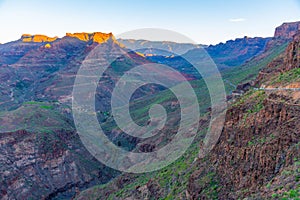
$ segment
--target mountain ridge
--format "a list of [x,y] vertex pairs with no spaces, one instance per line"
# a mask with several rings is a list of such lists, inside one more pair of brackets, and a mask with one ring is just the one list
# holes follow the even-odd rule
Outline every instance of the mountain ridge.
[[[93,187],[80,193],[76,198],[84,200],[89,198],[98,199],[131,199],[135,200],[142,199],[251,199],[297,199],[300,193],[299,174],[300,157],[299,134],[299,110],[300,96],[290,91],[269,91],[251,87],[246,94],[233,100],[230,104],[226,117],[226,121],[220,138],[215,147],[208,156],[202,159],[190,159],[190,154],[195,153],[203,143],[197,141],[196,148],[192,147],[192,152],[188,152],[184,158],[166,168],[159,171],[141,175],[123,174],[105,185]],[[270,66],[275,66],[269,72],[270,76],[267,81],[275,76],[279,84],[284,84],[284,81],[300,81],[299,74],[299,41],[295,38],[287,47],[285,51],[276,53],[277,57],[270,56],[271,60],[263,61],[259,69],[266,69]],[[285,61],[277,67],[276,60],[283,57]],[[283,72],[279,74],[273,69],[282,68]],[[297,76],[291,80],[290,72]],[[201,120],[201,128],[205,128],[205,123]],[[292,70],[290,63],[297,63]],[[255,79],[262,83],[259,76]],[[281,47],[286,47],[284,42]],[[273,46],[276,50],[279,46]],[[205,121],[209,121],[209,116]]]
[[284,23],[280,26],[276,28],[275,32],[274,37],[278,37],[283,38],[292,39],[295,34],[299,31],[300,31],[300,21],[296,21],[298,22],[286,22]]
[[118,43],[115,37],[112,33],[94,32],[91,33],[83,32],[69,33],[67,32],[64,37],[61,38],[60,38],[56,36],[54,37],[50,37],[46,35],[38,34],[30,35],[32,34],[22,34],[20,40],[25,43],[51,43],[64,38],[65,37],[74,38],[75,38],[81,41],[88,42],[92,42],[100,44],[103,43],[108,42],[106,41],[111,40],[117,43]]
[[[100,121],[105,127],[108,137],[116,144],[129,149],[136,148],[143,152],[151,151],[170,141],[176,131],[174,118],[164,137],[150,138],[150,142],[127,137],[113,124],[113,117],[109,111],[109,96],[119,75],[135,66],[151,62],[134,52],[127,52],[106,35],[98,39],[100,43],[94,42],[95,34],[79,33],[73,37],[67,36],[50,41],[47,36],[38,38],[33,42],[14,41],[0,46],[0,120],[1,124],[0,169],[5,173],[0,173],[0,197],[10,199],[48,198],[47,199],[71,198],[80,191],[98,184],[106,183],[119,173],[107,168],[91,157],[80,142],[72,123],[72,112],[70,106],[72,88],[77,71],[83,61],[87,58],[99,58],[97,65],[101,67],[109,66],[105,76],[99,83],[95,96]],[[173,199],[179,196],[185,199],[210,198],[219,197],[224,198],[249,197],[252,193],[261,191],[264,184],[268,183],[270,177],[276,178],[293,164],[299,149],[290,149],[298,140],[299,120],[297,102],[297,96],[292,97],[285,93],[269,92],[252,90],[240,99],[234,99],[226,118],[225,128],[217,147],[207,160],[207,166],[201,165],[200,161],[195,159],[203,133],[209,122],[209,98],[206,94],[205,83],[197,80],[190,83],[196,87],[197,95],[202,95],[200,106],[205,112],[199,123],[201,127],[197,141],[185,155],[169,167],[154,173],[136,178],[132,175],[125,174],[105,185],[87,190],[94,197],[116,195],[115,199],[165,198]],[[144,100],[132,105],[133,116],[142,124],[147,124],[148,102],[160,103],[167,99],[172,101],[165,103],[170,111],[175,112],[179,107],[171,95],[165,91],[154,95],[153,88],[138,92],[148,95]],[[299,63],[299,40],[289,45],[288,54],[282,55],[286,59],[287,67]],[[273,77],[274,69],[270,67],[271,77],[266,79],[274,80],[277,85],[290,80],[290,73],[297,75],[298,72],[281,70],[277,77]],[[228,48],[227,53],[251,49],[257,45],[241,46],[234,48]],[[232,66],[230,73],[243,72],[245,65],[241,67]],[[112,63],[109,62],[112,54],[121,54],[125,54]],[[290,41],[289,37],[285,39],[272,38],[271,42]],[[284,130],[282,136],[274,124],[281,124]],[[263,152],[271,152],[275,160],[269,159]],[[237,39],[240,44],[249,42],[249,38]],[[82,192],[78,197],[86,200],[86,193]],[[225,79],[230,83],[234,81],[232,76]],[[225,191],[221,189],[220,185],[228,185]],[[275,64],[270,64],[276,69],[282,69]],[[33,41],[34,36],[24,35]],[[51,48],[44,48],[47,43],[51,44]],[[244,181],[239,182],[244,176],[248,177]],[[231,187],[240,193],[231,192]],[[258,69],[266,67],[264,63]],[[251,190],[243,191],[247,186]],[[291,135],[287,130],[294,131]],[[169,61],[177,62],[175,58]],[[116,183],[110,188],[110,183]],[[229,46],[235,47],[228,41]],[[255,166],[262,167],[256,170]],[[270,188],[273,189],[273,181]]]

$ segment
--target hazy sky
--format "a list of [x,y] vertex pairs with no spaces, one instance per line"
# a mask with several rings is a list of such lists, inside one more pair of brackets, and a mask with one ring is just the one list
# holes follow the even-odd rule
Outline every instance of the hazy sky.
[[135,29],[144,28],[161,28],[173,30],[189,37],[198,43],[207,44],[214,44],[239,37],[248,36],[260,36],[265,37],[273,35],[275,27],[285,22],[294,21],[300,21],[300,0],[184,0],[109,0],[105,1],[99,0],[53,0],[49,1],[41,0],[0,0],[0,23],[1,27],[0,36],[0,42],[2,43],[18,39],[22,33],[39,34],[45,34],[49,36],[64,36],[66,32],[111,32],[118,34]]

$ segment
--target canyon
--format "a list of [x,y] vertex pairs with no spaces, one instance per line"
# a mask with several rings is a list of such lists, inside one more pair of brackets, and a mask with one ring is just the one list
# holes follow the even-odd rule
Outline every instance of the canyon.
[[[0,45],[0,199],[178,199],[234,199],[245,198],[252,199],[299,198],[300,127],[299,122],[300,91],[280,90],[280,88],[294,88],[300,85],[299,69],[300,65],[300,22],[284,23],[277,28],[273,38],[252,38],[246,37],[210,46],[202,45],[117,39],[110,33],[67,33],[63,38],[25,34],[18,40]],[[114,87],[119,78],[128,70],[142,64],[157,63],[166,64],[184,74],[192,84],[198,96],[200,109],[203,113],[200,119],[198,134],[194,142],[186,154],[169,166],[158,171],[139,175],[122,173],[105,166],[93,157],[82,144],[74,126],[71,106],[73,86],[77,71],[85,60],[92,56],[98,59],[97,67],[109,67],[105,72],[106,76],[99,81],[95,96],[98,120],[113,143],[130,151],[152,152],[172,140],[178,127],[178,113],[180,106],[170,91],[155,85],[147,86],[136,91],[131,105],[133,118],[140,124],[148,124],[147,114],[151,104],[159,103],[166,107],[171,117],[161,135],[144,140],[126,135],[118,129],[111,114],[110,99]],[[210,118],[210,103],[204,81],[179,54],[196,59],[199,48],[204,48],[215,62],[223,77],[228,97],[228,107],[225,124],[217,144],[205,158],[197,158]],[[121,55],[118,59],[111,61],[113,55]],[[263,88],[279,88],[279,90],[269,91]],[[145,49],[134,51],[130,50],[130,44],[133,49]]]

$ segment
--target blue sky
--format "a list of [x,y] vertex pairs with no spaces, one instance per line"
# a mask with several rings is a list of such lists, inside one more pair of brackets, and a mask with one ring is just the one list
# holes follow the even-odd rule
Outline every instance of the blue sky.
[[198,43],[207,44],[214,44],[239,37],[248,36],[260,36],[265,37],[273,35],[275,27],[285,22],[294,21],[300,21],[300,0],[204,0],[192,0],[188,1],[170,0],[109,0],[105,1],[99,0],[75,0],[71,1],[55,0],[50,1],[40,0],[0,0],[0,23],[1,27],[0,36],[0,42],[2,43],[18,39],[22,33],[37,34],[45,34],[49,36],[64,36],[66,32],[111,32],[118,34],[135,29],[144,28],[161,28],[173,30],[189,37]]

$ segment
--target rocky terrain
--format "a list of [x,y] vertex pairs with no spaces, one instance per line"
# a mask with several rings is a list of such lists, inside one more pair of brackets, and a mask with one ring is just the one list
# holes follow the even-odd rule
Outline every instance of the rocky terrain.
[[4,116],[1,112],[0,125],[12,130],[8,132],[1,132],[0,141],[0,150],[1,154],[0,159],[0,179],[1,183],[0,188],[0,199],[60,199],[64,198],[69,199],[81,189],[90,187],[96,184],[104,184],[119,173],[109,169],[92,157],[88,151],[83,147],[70,119],[68,119],[53,106],[48,104],[29,104],[29,103]]
[[[77,199],[180,199],[298,199],[300,195],[299,171],[300,149],[299,140],[300,128],[299,123],[300,91],[292,88],[299,88],[300,81],[299,70],[299,37],[297,32],[293,37],[284,52],[278,53],[276,57],[272,57],[272,62],[266,62],[265,58],[259,57],[253,60],[261,60],[260,64],[264,64],[263,70],[258,75],[248,86],[243,88],[245,94],[230,101],[225,124],[220,138],[216,146],[205,158],[195,159],[199,142],[201,147],[201,128],[199,132],[199,137],[194,144],[182,158],[166,168],[156,172],[140,175],[123,174],[107,184],[91,188],[79,194]],[[209,116],[201,122],[201,127],[205,129]],[[263,55],[271,55],[271,52],[264,52]],[[284,38],[285,42],[291,39]],[[279,42],[283,42],[282,37]]]
[[[206,177],[206,173],[215,173],[214,179],[221,187],[216,188],[217,196],[222,199],[233,199],[249,197],[254,199],[259,198],[271,199],[269,198],[288,197],[292,198],[299,197],[300,184],[299,181],[299,167],[300,151],[299,140],[300,128],[298,123],[299,119],[300,99],[300,92],[290,88],[299,88],[300,80],[299,72],[300,64],[298,56],[299,52],[299,35],[296,34],[283,55],[271,62],[259,75],[255,82],[259,88],[283,88],[285,89],[257,90],[251,90],[235,102],[231,106],[227,113],[225,126],[219,142],[209,156],[208,160],[199,162],[199,169],[190,178],[188,189],[188,193],[192,199],[206,198],[205,189],[209,187],[209,183],[198,184]],[[288,81],[281,78],[288,75]],[[275,86],[272,80],[277,80]]]
[[[251,199],[294,198],[299,197],[299,138],[300,128],[298,123],[300,96],[299,91],[292,90],[300,85],[299,70],[299,22],[281,25],[273,38],[242,38],[206,48],[221,70],[228,94],[235,90],[238,83],[247,83],[236,88],[242,91],[241,97],[231,97],[222,134],[216,146],[206,158],[196,158],[210,120],[209,98],[203,79],[198,80],[188,64],[179,57],[145,55],[131,51],[110,33],[69,33],[62,38],[26,34],[16,41],[0,45],[0,199],[7,199],[97,199],[232,199],[247,198]],[[163,131],[163,135],[144,140],[127,136],[117,128],[110,111],[109,98],[115,83],[124,72],[137,65],[154,62],[167,64],[183,73],[191,82],[197,94],[202,112],[198,134],[193,144],[183,156],[170,166],[158,171],[140,175],[122,174],[102,165],[84,148],[75,129],[72,117],[71,104],[72,88],[76,74],[83,61],[93,58],[98,60],[98,67],[109,66],[103,79],[99,80],[96,96],[96,107],[99,121],[104,128],[108,137],[116,144],[130,150],[146,152],[155,150],[171,140],[178,126],[178,103],[170,91],[153,85],[138,90],[135,94],[131,105],[133,118],[140,124],[148,124],[147,112],[151,104],[161,103],[172,116]],[[181,51],[195,45],[181,45],[167,42],[148,44],[144,42],[127,40],[135,47],[152,48],[156,45]],[[192,56],[197,55],[197,47],[185,54]],[[118,59],[112,60],[115,55],[121,55]]]
[[279,38],[277,37],[283,38],[287,38],[292,39],[296,33],[300,31],[300,26],[299,22],[293,22],[289,23],[284,23],[280,26],[276,28],[274,37]]
[[[94,33],[82,36],[88,36],[87,40],[81,40],[82,34],[76,34],[59,39],[54,39],[44,36],[35,36],[23,35],[20,40],[0,46],[1,56],[1,102],[0,122],[1,142],[0,149],[1,153],[0,166],[1,176],[0,199],[36,199],[71,198],[78,191],[96,184],[106,183],[119,173],[110,169],[92,157],[82,144],[74,127],[70,105],[73,85],[76,73],[85,57],[89,55],[91,51],[97,48],[97,53],[101,56],[108,55],[99,65],[109,65],[109,55],[122,54],[126,56],[122,58],[122,66],[132,67],[137,63],[148,63],[145,59],[133,53],[127,54],[111,34]],[[109,88],[104,86],[99,89],[99,99]],[[111,65],[117,69],[120,62],[116,61]],[[108,73],[117,73],[112,68]],[[49,49],[44,46],[50,44]],[[104,103],[99,106],[106,107]],[[23,41],[25,37],[30,39]]]

